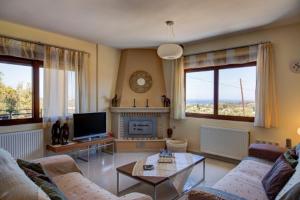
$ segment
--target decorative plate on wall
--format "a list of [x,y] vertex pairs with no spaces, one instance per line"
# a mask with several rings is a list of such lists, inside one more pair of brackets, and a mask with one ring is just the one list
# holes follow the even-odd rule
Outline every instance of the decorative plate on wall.
[[130,76],[130,80],[129,81],[130,87],[134,92],[139,93],[144,93],[148,91],[152,86],[152,78],[150,74],[148,72],[144,71],[136,71]]

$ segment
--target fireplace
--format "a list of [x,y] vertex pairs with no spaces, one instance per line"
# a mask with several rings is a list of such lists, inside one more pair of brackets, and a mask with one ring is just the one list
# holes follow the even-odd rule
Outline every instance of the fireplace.
[[146,139],[146,141],[161,139],[166,137],[167,130],[169,127],[169,108],[161,107],[149,107],[145,108],[139,107],[111,107],[112,119],[112,132],[115,134],[116,140],[127,141],[131,141],[135,139],[141,140]]
[[153,135],[154,130],[153,129],[153,124],[151,120],[130,120],[129,123],[129,127],[128,134],[129,136],[142,135],[142,136],[147,135]]
[[150,116],[124,116],[123,121],[123,125],[124,131],[123,135],[124,137],[133,138],[152,138],[157,137],[157,124],[156,117]]

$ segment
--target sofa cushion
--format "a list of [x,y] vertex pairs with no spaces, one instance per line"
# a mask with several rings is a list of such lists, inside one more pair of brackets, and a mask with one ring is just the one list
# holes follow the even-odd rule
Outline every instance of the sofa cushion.
[[249,148],[249,156],[255,157],[271,161],[271,162],[275,162],[278,157],[282,154],[284,153],[285,149],[274,145],[269,144],[253,143],[255,144],[251,144]]
[[18,165],[12,156],[6,151],[0,148],[0,199],[3,200],[29,199],[49,200],[49,197],[36,185],[28,178]]
[[268,200],[268,197],[267,197],[263,187],[261,181],[267,172],[272,168],[271,164],[261,162],[253,160],[243,160],[241,163],[227,174],[212,187],[218,189],[225,192],[234,194],[242,198],[249,200]]
[[280,198],[280,200],[300,200],[300,182],[296,184],[291,188],[291,189]]
[[42,166],[47,175],[51,178],[53,178],[53,177],[65,174],[72,172],[77,172],[82,173],[78,166],[75,162],[70,156],[66,155],[57,155],[53,156],[41,158],[33,161],[32,162],[36,163],[40,163]]
[[60,189],[65,195],[67,199],[78,200],[86,199],[101,200],[107,199],[111,200],[115,200],[119,198],[118,197],[107,191],[103,189],[80,174],[81,173],[76,172],[72,172],[74,173],[70,173],[54,177],[53,180]]
[[265,176],[262,181],[263,186],[269,199],[271,200],[275,199],[277,195],[284,186],[289,179],[293,174],[295,170],[294,170],[290,164],[291,163],[288,163],[283,155],[281,155],[276,161],[271,169]]

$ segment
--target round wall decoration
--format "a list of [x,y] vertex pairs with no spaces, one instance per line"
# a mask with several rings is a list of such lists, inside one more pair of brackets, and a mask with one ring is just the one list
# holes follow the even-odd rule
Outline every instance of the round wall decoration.
[[129,83],[130,87],[134,92],[139,93],[144,93],[148,91],[152,86],[152,78],[150,74],[148,72],[144,71],[135,71],[130,77]]

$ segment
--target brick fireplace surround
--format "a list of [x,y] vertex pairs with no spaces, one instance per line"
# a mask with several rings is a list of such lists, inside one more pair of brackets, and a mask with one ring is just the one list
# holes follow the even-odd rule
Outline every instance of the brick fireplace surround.
[[112,130],[116,139],[116,143],[117,151],[149,151],[158,150],[164,147],[167,130],[169,127],[169,108],[161,107],[113,107],[110,109],[112,116]]

